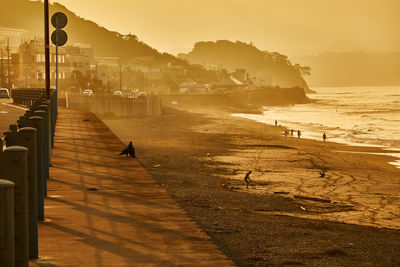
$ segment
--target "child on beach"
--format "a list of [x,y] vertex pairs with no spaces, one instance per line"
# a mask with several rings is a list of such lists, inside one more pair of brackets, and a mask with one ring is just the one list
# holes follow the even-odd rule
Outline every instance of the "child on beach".
[[252,172],[251,171],[247,171],[249,172],[245,175],[244,181],[246,182],[246,187],[248,190],[248,187],[251,182],[251,181],[250,177],[249,177]]
[[300,130],[297,131],[298,138],[300,138],[301,134]]
[[324,140],[325,142],[327,137],[325,131],[323,134],[323,142]]

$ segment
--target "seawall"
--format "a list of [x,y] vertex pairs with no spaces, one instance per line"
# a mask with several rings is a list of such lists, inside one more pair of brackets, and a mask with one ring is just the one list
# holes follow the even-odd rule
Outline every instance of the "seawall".
[[260,90],[253,90],[219,93],[174,93],[158,95],[162,100],[162,105],[169,107],[188,107],[192,106],[230,108],[249,108],[253,109],[262,107],[263,106],[274,106],[298,104],[302,104],[309,103],[310,101],[305,94],[302,88],[294,87],[296,88],[268,88]]

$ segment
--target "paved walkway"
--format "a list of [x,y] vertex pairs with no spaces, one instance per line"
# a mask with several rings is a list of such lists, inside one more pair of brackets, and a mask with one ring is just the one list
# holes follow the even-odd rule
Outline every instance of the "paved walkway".
[[191,266],[229,266],[233,264],[217,247],[212,241],[170,196],[165,189],[158,185],[137,160],[118,155],[124,146],[103,123],[90,113],[60,108],[56,131],[48,191],[48,196],[45,202],[45,215],[46,221],[39,224],[39,259],[31,261],[30,266]]

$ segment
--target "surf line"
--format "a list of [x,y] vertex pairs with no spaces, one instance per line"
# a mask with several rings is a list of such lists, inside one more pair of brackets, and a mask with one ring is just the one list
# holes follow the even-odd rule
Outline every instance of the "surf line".
[[395,166],[395,167],[400,169],[400,157],[400,153],[389,153],[381,152],[383,153],[372,152],[368,152],[350,151],[332,150],[334,152],[346,153],[361,154],[379,155],[384,156],[388,156],[396,158],[399,158],[399,159],[394,161],[388,162],[390,164]]
[[27,110],[29,109],[27,108],[25,108],[13,105],[14,104],[2,103],[4,105],[16,108],[21,109],[26,111]]

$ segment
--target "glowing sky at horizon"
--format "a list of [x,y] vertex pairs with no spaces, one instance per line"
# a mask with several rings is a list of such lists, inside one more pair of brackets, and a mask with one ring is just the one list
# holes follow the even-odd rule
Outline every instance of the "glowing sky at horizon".
[[130,33],[137,35],[141,40],[161,51],[175,54],[179,52],[188,52],[197,41],[212,41],[220,39],[239,40],[246,42],[253,42],[258,48],[287,53],[291,55],[300,55],[326,51],[332,51],[336,52],[361,50],[386,52],[393,51],[400,51],[400,0],[337,0],[333,1],[317,0],[174,0],[55,0],[80,16],[92,20],[100,25],[112,30],[125,34]]

